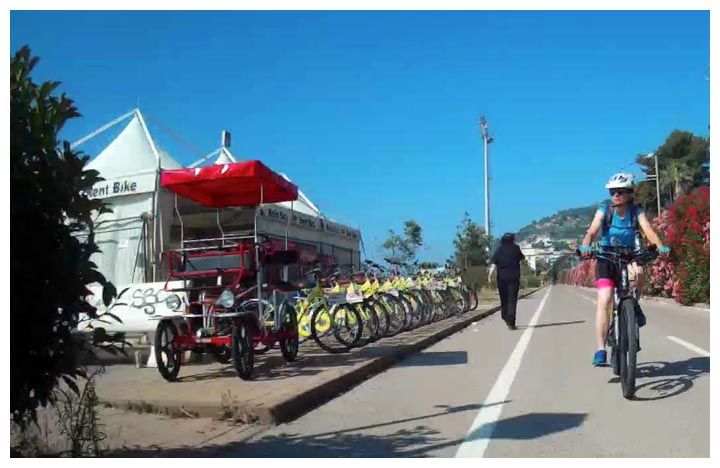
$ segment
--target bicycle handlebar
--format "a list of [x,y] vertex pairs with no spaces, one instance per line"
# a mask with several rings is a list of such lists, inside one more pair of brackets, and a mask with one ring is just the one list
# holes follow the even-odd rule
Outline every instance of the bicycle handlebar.
[[621,260],[629,262],[637,261],[642,262],[651,261],[658,257],[657,247],[654,244],[647,247],[649,248],[637,250],[633,248],[621,247],[603,247],[599,249],[594,249],[590,251],[590,255],[584,256],[580,249],[576,249],[576,255],[580,257],[582,261],[593,259],[601,259],[613,262],[617,262]]

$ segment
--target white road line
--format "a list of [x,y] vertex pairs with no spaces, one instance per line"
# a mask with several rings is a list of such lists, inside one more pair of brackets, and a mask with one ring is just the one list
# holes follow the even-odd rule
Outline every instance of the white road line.
[[677,307],[682,310],[687,309],[692,309],[701,311],[709,313],[709,309],[704,308],[700,307],[690,306],[685,306],[678,303],[668,303],[654,299],[656,298],[646,298],[646,303],[662,305],[668,307]]
[[527,348],[535,326],[539,320],[541,312],[553,287],[550,287],[540,303],[528,326],[523,333],[498,378],[487,397],[483,406],[479,411],[464,441],[459,448],[455,456],[465,458],[469,457],[478,458],[483,456],[492,437],[496,423],[504,406],[501,402],[505,401],[518,371],[524,354]]
[[674,336],[667,336],[668,339],[702,356],[706,357],[710,357],[710,353],[707,351],[701,348],[681,339]]
[[586,296],[581,294],[580,296],[585,299],[595,304],[597,304],[597,300]]

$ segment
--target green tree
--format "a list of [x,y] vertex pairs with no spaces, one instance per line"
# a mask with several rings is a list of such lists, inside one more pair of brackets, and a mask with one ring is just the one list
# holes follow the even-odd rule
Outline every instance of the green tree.
[[682,160],[671,160],[665,168],[660,173],[660,179],[664,186],[669,188],[671,195],[670,203],[673,203],[681,196],[685,194],[688,189],[694,182],[696,174],[701,168],[689,166],[687,162]]
[[454,256],[455,264],[462,267],[481,266],[487,266],[489,261],[489,248],[492,244],[492,239],[488,237],[484,229],[470,219],[469,214],[466,212],[460,224],[457,228],[456,236],[453,243],[455,251]]
[[92,318],[98,317],[96,309],[83,299],[90,294],[87,285],[97,283],[104,286],[103,299],[107,306],[115,295],[115,289],[96,268],[90,257],[99,250],[94,240],[92,216],[108,211],[100,201],[88,199],[87,194],[94,184],[102,180],[96,171],[84,170],[88,157],[71,149],[68,141],[59,142],[58,134],[68,120],[80,116],[73,102],[63,94],[58,97],[54,93],[60,82],[34,83],[30,75],[38,61],[25,46],[15,54],[10,63],[10,116],[11,238],[14,245],[11,249],[10,366],[10,409],[12,418],[24,428],[28,417],[34,421],[37,407],[54,401],[54,389],[61,378],[77,392],[76,376],[84,374],[76,365],[81,343],[71,332],[78,326],[80,313]]
[[[675,130],[668,136],[663,144],[654,152],[657,157],[660,176],[661,200],[661,206],[666,207],[682,193],[688,193],[697,187],[709,185],[709,139],[695,135],[687,131]],[[657,210],[657,193],[655,180],[640,182],[635,199],[644,206],[646,210],[654,214]],[[655,160],[654,156],[639,155],[636,160],[646,175],[655,175]]]
[[427,261],[419,263],[419,267],[421,269],[434,269],[439,267],[440,265],[436,262],[432,262]]
[[402,241],[401,237],[396,234],[393,230],[389,231],[390,236],[382,245],[382,247],[390,252],[390,256],[389,258],[393,261],[400,261],[398,254]]
[[422,228],[418,223],[413,220],[409,220],[404,222],[404,236],[401,243],[401,248],[406,262],[411,262],[415,261],[418,248],[423,245]]
[[422,234],[422,228],[418,223],[413,220],[404,221],[403,237],[399,235],[392,230],[389,231],[390,237],[383,243],[382,247],[390,252],[390,259],[396,262],[411,263],[416,260],[417,251],[423,243]]

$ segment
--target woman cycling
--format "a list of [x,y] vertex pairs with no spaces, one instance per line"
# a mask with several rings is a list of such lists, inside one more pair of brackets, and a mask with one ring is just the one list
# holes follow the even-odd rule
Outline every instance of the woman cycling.
[[[614,245],[633,248],[638,230],[642,231],[651,244],[655,244],[661,254],[669,251],[654,230],[641,207],[634,204],[634,175],[625,173],[619,173],[612,176],[605,187],[609,190],[612,200],[610,205],[602,206],[598,209],[583,241],[580,250],[585,257],[591,254],[590,245],[594,237],[601,231],[601,247],[606,248]],[[607,356],[605,345],[612,312],[614,281],[617,276],[615,265],[607,260],[598,259],[596,277],[597,299],[596,324],[596,351],[593,358],[593,366],[601,366],[606,364]],[[637,292],[641,292],[643,284],[643,271],[637,264],[631,265],[635,271]],[[644,326],[646,321],[644,314],[638,313],[638,326]]]

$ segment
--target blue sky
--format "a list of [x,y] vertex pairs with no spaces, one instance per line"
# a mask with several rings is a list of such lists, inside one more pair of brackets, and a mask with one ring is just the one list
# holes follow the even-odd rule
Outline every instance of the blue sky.
[[[290,176],[323,211],[336,220],[361,227],[368,256],[386,238],[388,229],[400,230],[404,219],[415,219],[423,226],[427,246],[420,258],[441,261],[451,253],[453,236],[465,210],[484,225],[483,152],[477,124],[480,113],[486,114],[496,140],[491,146],[491,218],[494,234],[514,230],[560,209],[591,204],[605,197],[604,182],[613,173],[633,161],[636,154],[654,150],[676,127],[707,136],[709,121],[709,17],[709,12],[495,12],[11,12],[11,50],[28,43],[41,60],[34,79],[63,81],[62,90],[75,100],[84,117],[69,124],[63,136],[72,142],[136,106],[206,154],[217,148],[223,128],[233,133],[232,151],[245,159],[259,159]],[[160,144],[183,164],[198,159],[193,153],[151,126]],[[94,155],[108,142],[101,139],[82,148]]]

